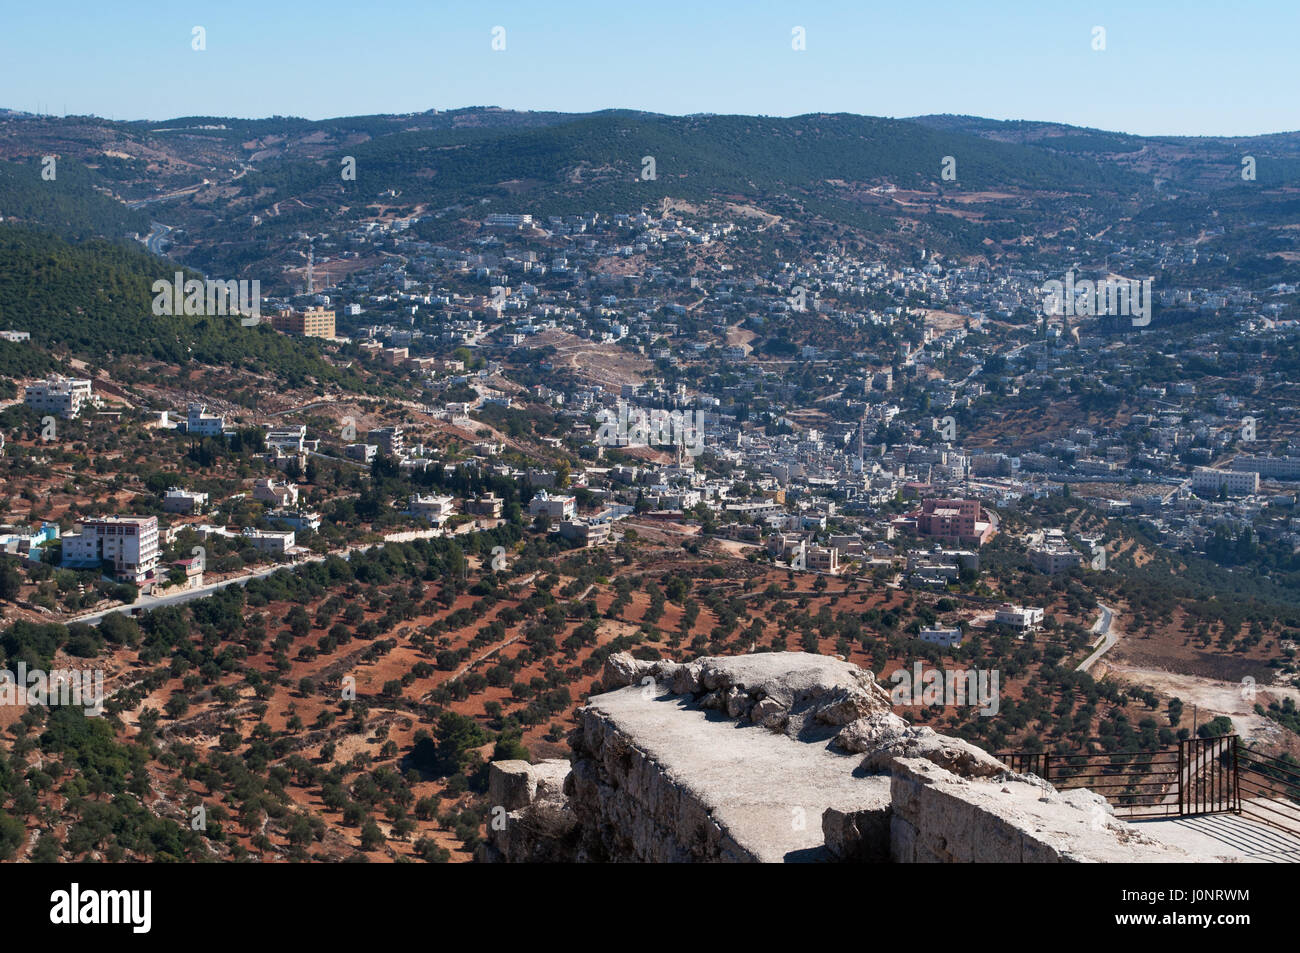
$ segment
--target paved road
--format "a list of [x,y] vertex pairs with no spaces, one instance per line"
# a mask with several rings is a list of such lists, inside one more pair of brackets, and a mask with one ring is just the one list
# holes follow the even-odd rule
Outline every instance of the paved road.
[[1103,637],[1094,652],[1078,665],[1077,671],[1087,672],[1097,660],[1103,656],[1118,641],[1118,634],[1111,631],[1111,624],[1113,620],[1114,610],[1099,603],[1100,614],[1092,629],[1093,634]]
[[162,257],[162,242],[167,241],[172,228],[157,222],[151,222],[151,232],[142,240],[148,251]]
[[319,561],[319,557],[293,564],[277,565],[271,568],[160,597],[141,595],[133,605],[119,606],[76,618],[63,620],[65,625],[75,621],[97,626],[107,615],[139,609],[147,611],[171,605],[177,605],[208,596],[217,591],[232,585],[246,585],[250,580],[263,578],[283,568],[288,568],[306,562]]
[[58,620],[68,625],[74,621],[96,626],[107,616],[115,613],[128,612],[138,609],[148,611],[166,606],[183,604],[192,600],[206,597],[219,590],[232,585],[244,586],[251,580],[263,578],[283,569],[291,569],[301,565],[323,561],[333,554],[347,560],[354,551],[382,547],[385,542],[404,542],[422,538],[431,538],[442,535],[441,531],[432,529],[399,532],[385,536],[383,542],[352,547],[333,551],[323,556],[314,556],[298,559],[291,563],[281,564],[229,579],[211,583],[192,589],[159,597],[141,595],[133,605],[124,605],[73,618]]

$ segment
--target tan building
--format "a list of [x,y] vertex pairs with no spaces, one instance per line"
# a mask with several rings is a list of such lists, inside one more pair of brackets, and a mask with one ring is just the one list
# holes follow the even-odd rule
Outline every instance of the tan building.
[[335,311],[318,307],[312,307],[303,312],[282,311],[271,317],[272,327],[279,332],[293,335],[331,339],[335,337]]
[[806,552],[806,568],[811,571],[837,575],[840,570],[839,555],[839,549],[835,547],[809,546]]
[[1028,558],[1031,565],[1034,569],[1042,573],[1053,574],[1067,571],[1080,565],[1082,560],[1081,555],[1075,550],[1068,546],[1052,543],[1045,544],[1030,547],[1028,551]]
[[568,540],[578,542],[587,547],[594,547],[606,542],[610,534],[610,526],[606,523],[591,523],[581,520],[564,520],[559,527],[559,532],[562,537]]
[[499,518],[502,514],[503,500],[494,494],[488,494],[477,499],[467,501],[466,506],[467,512],[473,515]]

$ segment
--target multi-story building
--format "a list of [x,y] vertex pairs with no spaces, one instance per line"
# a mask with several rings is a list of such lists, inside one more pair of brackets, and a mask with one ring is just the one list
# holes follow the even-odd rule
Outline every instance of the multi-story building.
[[504,228],[519,229],[530,226],[533,220],[531,214],[491,213],[484,219],[484,226],[491,228]]
[[377,446],[380,452],[390,456],[401,456],[404,449],[403,429],[399,426],[371,429],[368,433],[367,441]]
[[189,404],[186,425],[186,433],[202,437],[219,436],[224,432],[225,423],[223,416],[206,414],[204,405],[197,403]]
[[287,453],[302,453],[306,447],[306,433],[307,429],[304,424],[297,427],[279,428],[269,429],[265,436],[265,443],[268,448],[277,448]]
[[299,492],[296,484],[289,482],[278,484],[271,478],[263,478],[255,482],[253,493],[253,499],[262,502],[271,504],[276,507],[281,508],[297,505]]
[[1032,567],[1037,571],[1048,574],[1054,574],[1066,571],[1081,564],[1081,554],[1068,546],[1060,544],[1046,543],[1030,547],[1028,551],[1028,559]]
[[433,525],[440,525],[455,514],[454,497],[437,495],[423,496],[416,494],[410,497],[407,513],[426,519]]
[[336,329],[335,312],[321,307],[310,307],[304,311],[298,312],[287,310],[279,312],[271,317],[271,324],[275,330],[285,334],[330,339],[334,338]]
[[534,517],[544,515],[554,520],[570,520],[576,515],[576,498],[572,496],[549,495],[545,490],[540,490],[529,504],[528,509],[529,515]]
[[344,454],[347,458],[360,461],[366,463],[370,463],[378,453],[379,448],[376,444],[358,443],[349,444],[344,447]]
[[78,417],[85,406],[93,400],[93,389],[91,380],[52,377],[44,381],[26,386],[24,400],[27,407],[42,413],[52,413],[70,419]]
[[1275,456],[1240,454],[1230,464],[1232,471],[1256,471],[1262,478],[1288,481],[1300,480],[1300,456]]
[[488,494],[477,499],[466,501],[466,511],[470,514],[498,518],[502,515],[503,507],[503,499],[493,494]]
[[979,501],[973,500],[931,498],[923,500],[921,510],[915,514],[917,531],[919,535],[962,544],[979,546],[991,539],[994,534],[993,523],[983,511]]
[[810,571],[832,574],[838,574],[840,567],[838,547],[809,546],[805,554],[805,568]]
[[1022,607],[1007,603],[1000,605],[996,611],[994,619],[995,623],[1008,626],[1022,630],[1027,630],[1035,628],[1042,623],[1044,616],[1044,609],[1035,607]]
[[600,545],[608,540],[610,533],[610,526],[606,523],[591,523],[584,520],[566,520],[560,523],[559,532],[563,538],[581,543],[585,546],[590,547]]
[[1192,480],[1192,487],[1195,492],[1217,494],[1222,490],[1231,496],[1256,495],[1259,490],[1260,473],[1255,471],[1232,470],[1228,471],[1202,467],[1197,467],[1193,473]]
[[63,565],[69,566],[91,567],[111,562],[115,576],[139,585],[152,579],[159,559],[159,538],[157,517],[110,517],[81,521],[79,533],[63,537]]
[[242,538],[259,551],[279,556],[286,555],[295,545],[295,533],[291,530],[264,530],[247,527],[242,530]]
[[163,500],[163,508],[166,512],[191,515],[199,513],[207,503],[209,498],[209,494],[172,487],[165,494]]

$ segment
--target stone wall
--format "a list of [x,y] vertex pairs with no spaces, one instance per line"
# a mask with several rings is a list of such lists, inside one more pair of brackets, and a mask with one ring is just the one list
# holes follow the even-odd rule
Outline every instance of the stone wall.
[[703,658],[690,663],[643,662],[621,653],[610,658],[602,681],[611,691],[591,697],[569,739],[574,757],[570,762],[500,762],[490,765],[488,839],[479,857],[486,861],[637,862],[1097,862],[1193,859],[1181,851],[1158,844],[1114,816],[1102,797],[1085,789],[1061,794],[1034,777],[1014,774],[1000,761],[975,746],[899,719],[870,673],[832,657],[802,653],[760,653],[735,657]]
[[1083,788],[1060,793],[1039,781],[1011,776],[995,780],[964,779],[925,759],[897,759],[892,763],[890,843],[890,859],[898,863],[1006,863],[1185,862],[1199,860],[1176,847],[1156,842],[1113,815],[1113,810],[1102,795]]

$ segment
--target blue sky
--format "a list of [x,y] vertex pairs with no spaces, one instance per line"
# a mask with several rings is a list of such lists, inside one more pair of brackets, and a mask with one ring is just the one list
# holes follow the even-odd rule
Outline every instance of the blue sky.
[[[603,0],[457,3],[228,0],[213,3],[71,0],[54,8],[10,0],[0,31],[0,107],[150,120],[188,115],[325,117],[480,105],[572,111],[619,107],[678,114],[701,112],[788,115],[825,111],[900,117],[936,112],[1056,121],[1143,134],[1244,135],[1300,129],[1299,1],[1293,0],[1131,0],[1119,2],[936,0],[772,2],[765,0]],[[205,27],[206,51],[192,50],[192,27]],[[506,50],[491,50],[491,30],[505,27]],[[795,25],[806,29],[806,50],[790,48]],[[1096,26],[1105,27],[1106,50],[1092,49]]]

